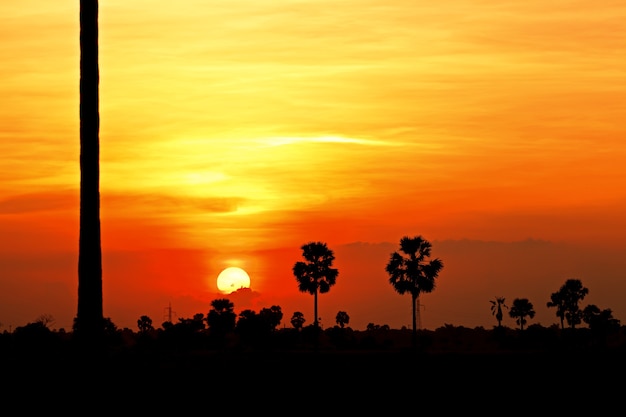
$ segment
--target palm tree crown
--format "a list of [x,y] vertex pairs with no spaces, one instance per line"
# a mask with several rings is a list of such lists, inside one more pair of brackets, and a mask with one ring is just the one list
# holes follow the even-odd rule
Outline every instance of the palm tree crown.
[[417,312],[417,299],[421,293],[429,293],[433,291],[435,287],[435,280],[443,267],[443,263],[439,258],[430,259],[431,253],[431,243],[420,236],[411,237],[405,236],[400,241],[400,250],[391,254],[389,262],[386,266],[386,270],[390,277],[389,281],[399,294],[411,293],[413,318],[413,333],[414,343],[416,343],[417,322],[416,318]]
[[310,242],[301,246],[302,251],[302,255],[306,262],[299,261],[294,264],[293,268],[293,272],[298,283],[298,287],[301,292],[307,292],[314,295],[314,325],[318,327],[317,300],[318,293],[325,293],[329,291],[331,286],[335,285],[338,274],[338,270],[331,267],[335,258],[333,251],[328,248],[325,242]]
[[393,285],[395,290],[400,294],[409,293],[415,297],[419,296],[420,293],[428,293],[433,291],[435,287],[435,280],[443,266],[443,262],[438,258],[427,260],[430,257],[432,244],[420,236],[411,238],[406,236],[400,240],[400,251],[392,253],[389,261],[386,267],[386,270],[390,276],[389,282]]
[[526,316],[532,319],[535,315],[534,307],[532,303],[526,298],[515,298],[513,302],[512,306],[509,312],[510,317],[515,319],[517,324],[520,326],[520,330],[524,331],[524,326],[527,322]]
[[503,318],[503,308],[508,308],[505,303],[505,298],[503,297],[495,297],[495,300],[490,300],[492,313],[495,317],[498,322],[498,327],[501,327],[501,323]]

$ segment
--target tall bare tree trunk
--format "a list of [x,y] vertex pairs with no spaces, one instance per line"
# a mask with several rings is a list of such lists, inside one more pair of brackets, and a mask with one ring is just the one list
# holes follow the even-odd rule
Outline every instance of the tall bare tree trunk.
[[80,0],[80,173],[80,225],[78,271],[78,306],[75,330],[78,337],[92,339],[100,337],[104,329],[103,311],[101,238],[100,219],[99,160],[99,127],[100,123],[99,108],[98,0]]

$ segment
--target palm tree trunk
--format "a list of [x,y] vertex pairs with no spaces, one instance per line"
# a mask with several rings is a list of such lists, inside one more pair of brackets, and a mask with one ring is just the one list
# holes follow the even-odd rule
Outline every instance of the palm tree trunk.
[[318,328],[319,327],[318,318],[318,293],[317,289],[314,293],[314,324],[315,328]]
[[414,348],[417,348],[417,295],[412,294],[412,344]]
[[319,341],[320,333],[318,317],[318,292],[317,287],[314,293],[314,347],[315,351],[317,351],[319,346]]
[[78,306],[75,330],[80,337],[94,338],[101,335],[103,327],[102,272],[100,214],[99,167],[99,73],[98,48],[98,0],[80,0],[80,172],[80,223],[78,267]]

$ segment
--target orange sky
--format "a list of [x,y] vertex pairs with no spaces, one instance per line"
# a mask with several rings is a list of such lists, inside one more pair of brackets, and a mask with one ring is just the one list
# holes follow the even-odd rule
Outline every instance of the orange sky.
[[[352,328],[362,329],[370,322],[398,327],[411,324],[410,297],[394,293],[383,268],[403,235],[424,235],[444,264],[436,291],[423,297],[422,325],[430,329],[447,324],[492,327],[489,299],[528,297],[538,312],[533,322],[549,325],[559,320],[544,304],[567,278],[579,278],[591,292],[585,302],[612,309],[616,318],[626,321],[626,214],[626,25],[626,4],[586,0],[557,2],[446,0],[422,5],[410,0],[366,0],[277,2],[273,0],[181,1],[109,0],[100,2],[101,179],[104,311],[120,327],[136,328],[136,319],[145,313],[159,326],[169,303],[180,318],[208,312],[210,300],[220,297],[214,280],[225,266],[240,265],[251,275],[251,292],[233,296],[236,310],[281,305],[286,326],[295,309],[312,323],[313,297],[299,292],[290,268],[300,259],[299,245],[314,240],[324,241],[337,254],[338,283],[318,301],[323,326],[333,325],[337,310],[349,312]],[[79,51],[78,2],[23,1],[0,4],[0,331],[26,324],[42,314],[54,315],[57,327],[70,328],[76,309],[77,277],[79,157],[78,109]]]

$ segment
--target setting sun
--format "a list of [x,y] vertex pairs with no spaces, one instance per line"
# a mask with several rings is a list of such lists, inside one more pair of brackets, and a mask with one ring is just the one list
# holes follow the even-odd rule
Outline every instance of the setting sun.
[[228,267],[219,274],[217,278],[217,287],[222,293],[229,294],[241,288],[250,288],[250,278],[246,271],[240,268],[236,267]]

